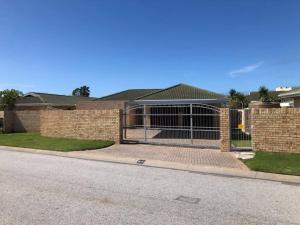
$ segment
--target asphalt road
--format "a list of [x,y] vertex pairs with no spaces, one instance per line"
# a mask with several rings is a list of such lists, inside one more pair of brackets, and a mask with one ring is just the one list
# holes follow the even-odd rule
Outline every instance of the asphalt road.
[[53,225],[70,224],[78,225],[85,224],[103,224],[108,225],[127,224],[164,225],[174,224],[181,225],[200,224],[219,225],[226,224],[231,225],[274,224],[300,224],[300,186],[260,180],[217,176],[164,169],[100,162],[26,153],[12,152],[0,150],[0,225],[40,225],[49,224]]

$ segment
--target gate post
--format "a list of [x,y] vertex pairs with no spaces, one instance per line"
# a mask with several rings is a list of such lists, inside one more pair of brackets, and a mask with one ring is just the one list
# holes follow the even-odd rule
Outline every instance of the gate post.
[[221,108],[220,111],[220,147],[222,152],[229,152],[231,148],[230,133],[230,109],[228,108]]
[[143,120],[144,134],[144,141],[147,141],[147,109],[146,105],[144,105],[143,114]]

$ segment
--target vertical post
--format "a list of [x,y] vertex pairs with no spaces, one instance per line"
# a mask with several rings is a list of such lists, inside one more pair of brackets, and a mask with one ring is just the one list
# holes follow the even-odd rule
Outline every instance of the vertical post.
[[230,124],[230,109],[228,108],[221,108],[220,111],[220,147],[222,152],[229,152],[231,149]]
[[144,140],[147,141],[147,126],[146,128],[147,124],[147,117],[146,112],[147,114],[146,109],[146,105],[144,105],[143,116],[143,120],[144,134]]
[[190,104],[190,132],[191,144],[193,144],[193,104]]
[[124,136],[125,141],[127,137],[127,117],[126,119],[127,115],[127,106],[125,103],[125,107],[123,115],[124,115],[123,120],[123,124]]

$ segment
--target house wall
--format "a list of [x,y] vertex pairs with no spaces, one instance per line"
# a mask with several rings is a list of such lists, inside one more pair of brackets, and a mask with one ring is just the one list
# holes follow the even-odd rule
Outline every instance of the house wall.
[[296,108],[300,108],[300,97],[296,97],[295,99],[294,97],[294,107]]
[[125,101],[103,101],[97,100],[99,101],[86,101],[78,102],[76,106],[76,109],[79,110],[93,110],[100,109],[98,110],[107,109],[124,109],[125,105]]
[[8,110],[4,112],[4,131],[7,132],[39,132],[40,130],[40,117],[41,111],[33,110],[16,111],[14,110]]
[[41,116],[41,134],[45,136],[54,137],[74,138],[79,139],[109,140],[113,140],[117,143],[120,143],[122,139],[122,110],[116,109],[112,109],[110,110],[71,110],[73,111],[65,110],[60,110],[42,111]]
[[281,152],[300,152],[300,108],[275,108],[273,109],[252,109],[251,115],[252,127],[252,139],[253,149],[256,151]]

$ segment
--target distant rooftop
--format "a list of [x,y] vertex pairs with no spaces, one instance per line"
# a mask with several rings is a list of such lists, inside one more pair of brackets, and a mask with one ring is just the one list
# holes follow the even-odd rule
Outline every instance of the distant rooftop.
[[[250,102],[251,101],[260,101],[260,95],[258,91],[254,91],[256,92],[250,92],[249,96],[248,94],[247,97]],[[274,97],[272,98],[279,97],[280,95],[280,94],[288,92],[286,91],[269,91],[269,93],[270,97]]]
[[87,97],[75,96],[63,95],[44,93],[35,92],[31,92],[26,94],[21,98],[17,100],[16,104],[40,104],[42,103],[47,104],[66,105],[74,105],[78,103],[80,101],[86,101],[93,100],[96,98]]

